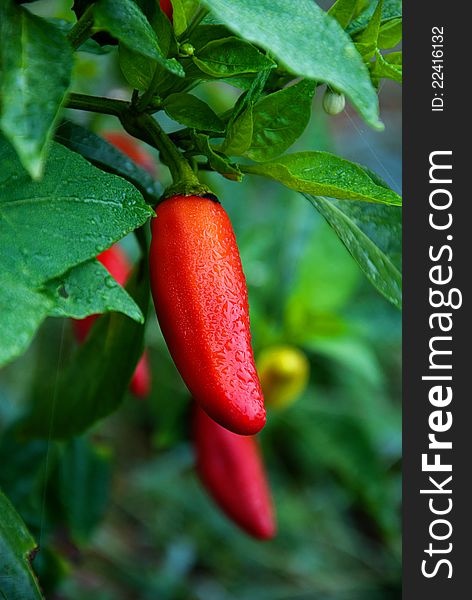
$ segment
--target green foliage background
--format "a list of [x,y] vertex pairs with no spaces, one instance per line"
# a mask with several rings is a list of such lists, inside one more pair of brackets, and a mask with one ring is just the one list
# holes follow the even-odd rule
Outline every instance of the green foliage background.
[[[386,600],[400,597],[400,475],[401,439],[400,384],[401,316],[398,310],[373,288],[330,226],[345,214],[399,266],[400,220],[372,203],[368,218],[357,202],[340,200],[314,208],[301,195],[262,178],[246,176],[243,186],[209,173],[208,182],[220,198],[234,225],[248,284],[255,352],[280,342],[303,348],[311,363],[310,385],[298,402],[283,412],[269,412],[267,425],[260,436],[277,509],[279,533],[273,542],[253,542],[226,520],[205,493],[195,476],[188,424],[189,396],[170,358],[151,307],[145,334],[153,371],[152,397],[142,403],[128,395],[119,410],[93,427],[87,434],[64,441],[53,440],[55,417],[60,416],[61,384],[60,369],[76,348],[69,319],[46,319],[26,353],[0,371],[0,485],[41,547],[32,564],[47,598],[122,600],[134,598],[172,600]],[[396,192],[399,187],[399,94],[393,83],[381,90],[382,117],[387,126],[384,133],[368,132],[352,110],[334,119],[322,114],[320,93],[308,127],[292,150],[332,151],[376,170]],[[130,94],[114,54],[76,54],[72,89],[85,93]],[[234,104],[238,92],[226,84],[212,83],[196,93],[219,114]],[[79,120],[97,134],[119,127],[114,118],[83,113]],[[137,240],[130,234],[122,243],[136,262],[140,256]],[[111,318],[122,319],[130,339],[136,339],[137,323],[115,313]],[[55,16],[69,18],[69,2],[55,2]],[[128,300],[115,292],[108,309],[121,310]],[[164,125],[169,132],[177,127],[170,117],[179,107],[169,105]],[[25,529],[20,560],[35,546]],[[170,182],[166,167],[159,167],[158,179],[163,186]],[[36,414],[28,431],[21,420],[25,413]],[[107,364],[97,346],[90,362]],[[11,548],[0,546],[0,568]],[[85,389],[90,372],[76,375]],[[2,518],[11,510],[1,496]],[[35,427],[52,435],[35,438]],[[368,260],[360,247],[356,262]],[[147,306],[132,294],[145,315]],[[391,282],[384,296],[395,292]],[[94,151],[91,141],[83,153]],[[357,19],[350,26],[363,29]]]

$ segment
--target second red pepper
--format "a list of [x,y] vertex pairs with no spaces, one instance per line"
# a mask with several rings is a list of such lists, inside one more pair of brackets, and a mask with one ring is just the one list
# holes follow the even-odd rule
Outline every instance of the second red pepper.
[[217,503],[228,516],[232,520],[250,535],[259,539],[270,539],[275,536],[276,528],[275,517],[271,495],[257,439],[253,436],[242,436],[235,434],[220,426],[204,413],[198,406],[194,406],[193,423],[193,435],[196,453],[196,464],[198,473],[205,487]]

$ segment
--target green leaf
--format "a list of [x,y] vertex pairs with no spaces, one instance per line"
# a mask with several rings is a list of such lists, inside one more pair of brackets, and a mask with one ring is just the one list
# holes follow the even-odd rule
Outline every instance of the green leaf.
[[[157,76],[163,79],[169,77],[168,69],[157,61],[146,56],[137,51],[131,49],[121,43],[119,46],[119,64],[125,78],[132,87],[141,91],[147,90],[150,85],[157,70]],[[160,53],[165,57],[176,54],[177,47],[173,32],[172,26],[168,19],[158,8],[157,4],[153,4],[149,19],[159,44]],[[181,83],[181,73],[176,77],[170,77]]]
[[[375,2],[371,2],[366,10],[364,11],[348,26],[347,31],[351,36],[353,36],[359,33],[367,27],[376,9],[377,4]],[[382,24],[394,19],[401,18],[402,16],[402,0],[384,0],[383,4],[381,20]]]
[[256,73],[266,69],[274,65],[273,61],[262,53],[252,45],[236,37],[231,37],[213,41],[207,44],[193,56],[193,60],[200,70],[214,77],[222,78],[251,73]]
[[241,94],[234,107],[226,128],[226,134],[222,149],[227,154],[238,155],[242,155],[250,148],[253,135],[253,107],[262,94],[266,83],[269,77],[272,67],[270,67],[256,74],[245,93]]
[[100,30],[106,30],[131,51],[153,60],[175,75],[185,78],[185,73],[181,65],[175,58],[167,59],[161,49],[156,35],[149,22],[133,0],[122,0],[118,3],[113,0],[98,0],[94,6],[94,26]]
[[154,181],[148,172],[139,166],[130,158],[104,139],[85,128],[70,121],[64,120],[56,130],[55,139],[65,147],[79,154],[93,164],[108,172],[121,176],[135,186],[143,195],[146,200],[151,206],[155,206],[162,194],[162,188],[159,182]]
[[387,54],[381,55],[385,62],[387,62],[390,66],[394,66],[397,68],[401,71],[402,67],[402,53],[403,52],[400,51],[396,52],[392,52]]
[[395,18],[385,23],[380,27],[378,39],[377,44],[379,49],[389,49],[395,47],[401,41],[402,37],[402,18]]
[[126,80],[130,86],[141,91],[145,91],[149,87],[155,72],[158,67],[158,62],[131,50],[120,43],[119,50],[119,62],[120,68]]
[[107,447],[94,445],[85,438],[74,438],[61,449],[58,473],[58,499],[73,540],[80,544],[85,543],[102,520],[108,507],[111,479],[111,463],[112,455]]
[[360,34],[355,37],[355,41],[356,47],[363,58],[368,63],[374,55],[377,47],[377,43],[380,29],[382,10],[383,4],[383,0],[378,0],[376,8],[367,26]]
[[344,30],[350,22],[355,13],[357,8],[358,0],[337,0],[331,7],[328,12],[329,15],[336,19]]
[[186,29],[188,25],[187,18],[185,11],[185,8],[183,0],[172,0],[173,12],[173,25],[176,36],[181,35]]
[[185,32],[191,21],[191,19],[195,13],[199,3],[198,0],[172,0],[173,10],[173,25],[176,36],[179,36]]
[[22,168],[12,147],[4,140],[0,139],[0,257],[0,329],[2,336],[0,347],[0,365],[16,357],[25,350],[38,326],[55,305],[55,299],[44,286],[48,280],[61,276],[74,266],[94,257],[146,221],[154,212],[144,202],[138,191],[125,180],[98,170],[77,154],[53,142],[43,178],[40,182],[33,182]]
[[162,54],[167,57],[176,55],[178,50],[177,42],[175,38],[173,27],[168,18],[158,7],[156,0],[150,0],[152,9],[151,10],[153,15],[148,17],[153,29],[156,34]]
[[250,148],[245,155],[256,161],[264,161],[272,159],[286,151],[301,135],[309,122],[311,114],[312,102],[316,87],[316,83],[309,80],[303,80],[296,84],[269,95],[258,102],[253,109],[253,134]]
[[[0,158],[3,168],[0,174],[0,215],[3,221],[1,240],[2,264],[7,267],[14,264],[19,270],[18,275],[34,284],[41,284],[64,273],[73,266],[95,256],[145,222],[153,213],[133,186],[121,178],[105,173],[94,167],[80,156],[53,142],[44,177],[41,182],[31,182],[19,165],[11,147],[4,143],[0,145]],[[18,263],[18,254],[22,259]]]
[[[239,90],[242,90],[246,92],[250,89],[252,84],[254,80],[254,75],[250,75],[241,75],[241,77],[228,77],[223,81],[229,85],[230,85]],[[262,74],[265,71],[261,71]]]
[[60,317],[71,317],[80,319],[93,314],[100,314],[113,311],[121,312],[140,323],[144,323],[144,318],[139,308],[129,294],[120,286],[99,261],[93,259],[76,266],[58,278],[48,281],[43,288],[54,297],[55,304],[49,312],[49,316]]
[[370,80],[368,72],[352,41],[336,20],[329,16],[313,0],[300,0],[295,3],[288,3],[284,0],[260,0],[256,2],[249,0],[205,0],[208,6],[217,17],[242,37],[270,51],[277,61],[294,73],[303,77],[326,83],[347,96],[369,124],[377,128],[382,128],[378,115],[378,98]]
[[[233,109],[231,116],[229,120],[227,130],[248,108],[252,108],[262,95],[265,86],[271,73],[272,67],[271,67],[258,73],[250,79],[244,88],[246,90],[238,99]],[[242,78],[227,79],[226,82],[233,84],[234,81],[241,81]]]
[[221,133],[225,131],[225,124],[205,102],[190,94],[184,93],[176,93],[167,97],[164,103],[164,109],[168,116],[184,126],[200,130]]
[[402,83],[402,52],[394,52],[384,55],[383,55],[378,51],[376,51],[376,58],[375,62],[371,64],[371,73],[372,79],[376,85],[381,78],[385,78]]
[[192,18],[194,15],[199,3],[198,0],[172,0],[172,5],[173,11],[172,20],[174,27],[175,35],[178,36],[182,35],[186,30],[190,23]]
[[1,596],[7,600],[39,600],[43,598],[35,575],[30,562],[37,548],[36,544],[21,518],[5,495],[0,490],[0,592]]
[[200,50],[209,43],[215,41],[225,38],[228,38],[232,36],[232,32],[225,26],[220,24],[201,24],[191,35],[189,40],[197,53]]
[[[31,411],[21,423],[20,429],[23,434],[34,437],[52,437],[58,439],[68,438],[82,433],[100,419],[110,414],[118,408],[123,398],[132,375],[143,350],[144,327],[120,313],[108,313],[97,320],[86,339],[63,369],[59,371],[55,388],[48,393],[40,393],[31,405]],[[145,270],[141,269],[139,274],[140,280],[138,286],[134,275],[127,288],[144,315],[148,313],[149,287]]]
[[34,179],[39,179],[42,175],[49,142],[71,79],[72,63],[72,49],[64,36],[55,26],[8,1],[0,3],[0,38],[2,42],[0,50],[0,84],[1,110],[0,126],[3,132],[16,149],[23,165]]
[[223,152],[228,155],[242,156],[250,148],[253,136],[253,111],[252,106],[249,106],[236,120],[229,123],[225,139],[222,148]]
[[371,174],[359,165],[326,152],[315,151],[295,153],[283,156],[273,161],[255,165],[244,165],[244,172],[269,177],[296,191],[342,199],[361,200],[386,204],[397,206],[401,205],[401,199],[395,192],[380,185],[373,179]]
[[353,202],[331,201],[324,198],[303,194],[322,215],[334,230],[374,287],[400,310],[402,303],[402,281],[401,274],[397,266],[401,261],[401,208],[391,207]]
[[[52,309],[54,305],[53,299],[49,297],[40,289],[34,289],[28,282],[18,278],[14,270],[3,265],[0,271],[0,367],[24,352],[28,346],[37,329]],[[3,261],[4,247],[0,238],[0,255]]]
[[203,134],[194,133],[192,136],[200,153],[208,159],[210,167],[228,179],[236,181],[242,181],[243,175],[236,165],[232,164],[225,156],[219,153],[211,147],[208,136]]

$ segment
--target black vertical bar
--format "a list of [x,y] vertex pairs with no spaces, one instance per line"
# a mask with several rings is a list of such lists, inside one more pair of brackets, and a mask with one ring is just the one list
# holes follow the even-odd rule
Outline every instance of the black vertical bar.
[[[442,0],[417,1],[411,0],[404,5],[404,94],[403,98],[404,228],[404,315],[403,319],[404,375],[403,447],[404,451],[403,516],[403,600],[452,600],[472,597],[469,581],[472,577],[470,541],[472,537],[472,396],[468,373],[472,373],[470,287],[472,272],[471,230],[472,196],[466,178],[472,171],[471,130],[471,103],[467,90],[470,73],[470,50],[467,46],[470,5],[466,3],[447,3]],[[453,303],[457,304],[462,294],[461,308],[431,307],[429,288],[442,291],[445,296],[452,290]],[[441,385],[452,388],[452,402],[441,407],[434,406],[429,398],[430,388]],[[436,355],[435,362],[452,368],[430,369],[430,340],[436,336],[451,336],[452,340],[434,340],[433,348],[453,351],[451,355]],[[431,464],[438,453],[441,464],[453,466],[451,471],[428,472],[422,469],[422,456],[426,453]],[[437,319],[429,320],[434,313],[449,313],[453,324],[450,332],[441,332]],[[452,449],[428,449],[428,434],[435,434],[437,440],[452,442]],[[430,182],[430,160],[453,168],[433,171],[433,179],[441,179],[442,183]],[[453,420],[450,428],[438,434],[430,426],[446,425],[449,411]],[[452,225],[444,230],[435,229],[430,222],[430,215],[436,225],[445,225],[451,217]],[[423,376],[451,376],[451,380],[424,380]],[[443,210],[431,207],[430,194],[434,205],[447,205],[451,195],[451,206]],[[431,278],[444,280],[453,272],[450,283],[432,283]],[[435,34],[442,37],[443,62],[439,62],[440,37],[432,38]],[[431,510],[444,511],[450,507],[450,512],[435,515]],[[441,410],[441,416],[429,416],[437,410]],[[432,152],[452,152],[445,154],[431,156]],[[446,316],[441,322],[444,327],[449,320]],[[436,493],[420,493],[420,490],[431,490]],[[439,265],[441,269],[430,272],[431,268]],[[453,480],[444,483],[450,475]],[[453,183],[443,183],[451,178]]]

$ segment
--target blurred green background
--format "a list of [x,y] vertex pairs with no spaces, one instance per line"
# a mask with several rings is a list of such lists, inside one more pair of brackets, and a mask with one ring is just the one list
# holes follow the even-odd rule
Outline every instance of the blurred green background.
[[[33,561],[48,599],[277,600],[387,600],[400,595],[401,314],[373,289],[331,229],[302,196],[260,179],[247,177],[241,185],[210,175],[209,180],[234,224],[249,289],[255,355],[275,344],[291,344],[305,351],[311,366],[310,384],[298,401],[284,411],[269,411],[268,422],[260,437],[276,504],[279,534],[272,542],[254,542],[226,519],[203,490],[195,475],[188,428],[188,394],[172,362],[151,309],[146,334],[153,371],[153,392],[146,402],[128,396],[118,412],[100,423],[84,437],[66,443],[17,439],[13,423],[27,407],[32,390],[42,378],[53,380],[58,367],[75,345],[70,321],[48,319],[27,354],[0,372],[0,485],[24,518],[42,549]],[[372,168],[398,192],[400,187],[400,90],[392,83],[381,90],[381,114],[386,126],[385,133],[370,132],[350,109],[338,117],[326,117],[321,108],[322,88],[316,97],[312,121],[296,148],[329,150]],[[121,97],[130,97],[113,52],[102,55],[78,54],[73,91]],[[232,104],[239,91],[222,84],[209,84],[194,90],[219,111]],[[70,112],[70,117],[98,132],[120,129],[112,118]],[[35,11],[71,20],[70,1],[32,4]],[[138,247],[132,235],[122,243],[137,260]],[[167,169],[159,166],[159,177],[165,185],[168,181]],[[162,121],[168,130],[177,128],[171,121]]]

